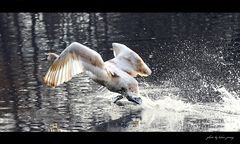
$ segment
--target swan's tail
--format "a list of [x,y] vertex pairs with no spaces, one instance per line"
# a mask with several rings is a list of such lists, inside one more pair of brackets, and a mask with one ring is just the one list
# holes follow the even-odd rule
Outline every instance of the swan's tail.
[[49,61],[53,61],[52,62],[56,60],[56,59],[60,56],[54,53],[46,53],[47,57],[48,62]]

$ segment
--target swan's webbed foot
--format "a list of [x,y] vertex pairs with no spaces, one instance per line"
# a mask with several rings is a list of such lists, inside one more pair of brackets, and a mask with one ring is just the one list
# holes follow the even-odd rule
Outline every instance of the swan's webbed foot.
[[114,98],[113,103],[115,103],[120,100],[124,98],[122,95],[119,95],[113,98],[113,100]]
[[142,104],[142,99],[140,97],[136,97],[126,96],[126,97],[128,100],[129,101],[133,102],[137,104]]

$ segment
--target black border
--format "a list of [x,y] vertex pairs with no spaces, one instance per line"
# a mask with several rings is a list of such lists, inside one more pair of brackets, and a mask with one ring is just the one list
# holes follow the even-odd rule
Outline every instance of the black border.
[[7,133],[1,133],[1,141],[10,143],[14,142],[21,143],[49,143],[54,144],[65,143],[69,144],[74,143],[86,144],[84,143],[112,144],[119,143],[123,144],[128,143],[136,144],[141,143],[149,144],[154,143],[164,144],[175,143],[180,143],[203,144],[240,144],[240,138],[238,132],[94,132],[96,133],[90,132],[73,132],[71,133],[67,132],[58,133],[60,132],[50,133],[51,132],[38,133],[24,132],[20,133],[12,132]]
[[216,0],[212,1],[202,0],[193,0],[189,1],[177,0],[3,0],[0,7],[1,7],[0,11],[3,12],[61,12],[119,12],[240,12],[240,8],[236,1],[232,1],[230,0],[226,1]]

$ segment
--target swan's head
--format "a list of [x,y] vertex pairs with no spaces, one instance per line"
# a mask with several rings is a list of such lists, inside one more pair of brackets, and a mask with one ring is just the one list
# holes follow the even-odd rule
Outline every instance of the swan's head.
[[46,53],[47,57],[48,62],[49,61],[53,61],[52,62],[56,60],[59,56],[57,54],[53,53]]
[[142,104],[142,100],[140,96],[135,93],[129,92],[127,92],[126,95],[126,97],[128,100],[137,104]]
[[140,97],[139,93],[139,89],[138,84],[129,84],[126,91],[125,95],[128,100],[133,102],[137,104],[142,104],[142,99]]

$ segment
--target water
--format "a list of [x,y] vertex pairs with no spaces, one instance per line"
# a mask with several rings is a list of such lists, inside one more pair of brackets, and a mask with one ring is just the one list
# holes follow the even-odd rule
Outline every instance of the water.
[[[50,131],[71,131],[75,132],[96,131],[182,131],[186,132],[199,131],[240,131],[240,104],[239,77],[240,53],[239,49],[240,43],[240,14],[236,13],[118,13],[0,13],[0,20],[0,131],[19,131],[24,132],[31,131],[35,132]],[[150,67],[154,73],[150,76],[145,78],[137,78],[140,84],[140,91],[143,101],[143,106],[136,105],[123,99],[118,105],[112,103],[112,99],[116,94],[103,89],[84,74],[78,75],[68,82],[54,89],[48,87],[44,84],[42,79],[51,64],[46,59],[45,53],[50,52],[60,53],[67,45],[75,41],[87,45],[101,54],[104,60],[112,59],[111,42],[123,43],[137,52]]]

